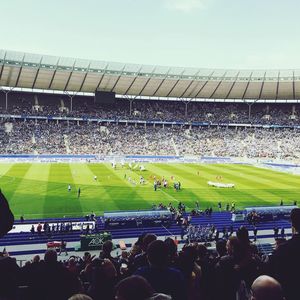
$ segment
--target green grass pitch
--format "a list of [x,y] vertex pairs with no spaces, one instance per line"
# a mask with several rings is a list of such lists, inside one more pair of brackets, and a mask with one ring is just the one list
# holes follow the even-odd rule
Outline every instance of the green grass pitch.
[[[219,201],[224,204],[234,202],[239,209],[247,206],[278,205],[281,199],[287,204],[291,204],[294,200],[300,200],[300,176],[288,174],[246,165],[212,164],[172,164],[154,163],[144,164],[146,171],[130,170],[126,164],[123,168],[118,163],[115,171],[110,164],[102,163],[96,164],[78,163],[0,163],[0,187],[8,199],[16,218],[23,214],[26,219],[38,218],[72,216],[81,216],[93,211],[98,215],[105,211],[124,210],[150,209],[153,203],[162,203],[167,204],[171,201],[175,206],[178,201],[184,202],[189,210],[195,207],[195,201],[199,201],[201,210],[211,206],[216,209]],[[158,189],[155,193],[153,186],[153,175],[157,178],[166,177],[171,187]],[[215,188],[207,186],[207,180],[215,181],[221,176],[221,182],[235,184],[235,188]],[[182,189],[177,192],[173,189],[173,181],[171,177],[180,182]],[[141,173],[146,180],[145,185],[140,185],[139,180]],[[129,176],[136,181],[136,186],[128,180]],[[77,198],[77,191],[80,186],[81,196]],[[68,193],[68,184],[73,188]],[[97,176],[97,182],[93,179]]]

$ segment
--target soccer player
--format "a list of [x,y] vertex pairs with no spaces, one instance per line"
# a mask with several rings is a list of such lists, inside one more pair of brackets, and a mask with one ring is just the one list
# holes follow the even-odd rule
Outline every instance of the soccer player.
[[220,212],[222,208],[222,203],[220,202],[218,202],[218,207]]
[[80,186],[78,189],[78,199],[80,197],[81,191]]
[[95,174],[94,179],[94,181],[97,181],[97,176]]
[[68,192],[71,192],[71,185],[69,183],[68,188]]

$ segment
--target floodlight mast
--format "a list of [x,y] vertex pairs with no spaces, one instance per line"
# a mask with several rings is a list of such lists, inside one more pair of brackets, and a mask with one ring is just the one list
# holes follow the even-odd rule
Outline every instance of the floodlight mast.
[[11,87],[13,88],[9,88],[8,90],[1,88],[0,87],[0,91],[1,91],[5,93],[5,109],[7,112],[8,106],[8,95],[12,90],[13,92],[14,87]]
[[131,117],[132,114],[132,103],[137,97],[138,96],[130,95],[126,95],[124,96],[129,102],[129,113]]
[[192,98],[177,98],[177,99],[185,104],[185,117],[189,116],[188,115],[188,104],[194,99]]
[[64,95],[65,93],[70,99],[70,112],[74,111],[73,110],[73,98],[79,93],[77,92],[70,92],[64,91]]

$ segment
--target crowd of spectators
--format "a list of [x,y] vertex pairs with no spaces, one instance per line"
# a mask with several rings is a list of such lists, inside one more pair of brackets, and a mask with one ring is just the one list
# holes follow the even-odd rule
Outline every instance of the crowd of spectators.
[[250,114],[249,118],[249,105],[245,103],[207,103],[192,101],[187,102],[177,101],[134,100],[130,103],[127,99],[118,99],[114,105],[105,105],[94,103],[94,98],[88,97],[75,96],[72,101],[72,108],[70,98],[65,95],[39,95],[20,93],[9,93],[8,109],[5,109],[5,102],[4,93],[0,93],[0,112],[11,114],[33,116],[55,116],[78,117],[89,117],[107,119],[125,119],[130,120],[134,119],[143,120],[172,121],[187,121],[219,123],[241,123],[264,124],[293,125],[299,125],[299,114],[300,108],[298,104],[267,104],[255,103],[251,105]]
[[113,244],[110,240],[105,242],[99,256],[93,256],[87,251],[83,257],[70,256],[67,261],[58,261],[56,250],[47,250],[43,260],[37,255],[21,268],[16,264],[16,260],[9,256],[7,252],[2,252],[0,256],[0,298],[8,300],[15,299],[77,299],[110,300],[114,299],[129,300],[163,299],[186,300],[198,299],[202,300],[251,300],[297,300],[299,293],[299,278],[300,262],[299,258],[300,244],[300,208],[292,211],[291,215],[293,235],[291,240],[278,242],[278,246],[270,256],[260,255],[255,244],[250,243],[248,230],[243,226],[236,232],[236,236],[231,235],[227,239],[218,239],[215,250],[210,250],[203,244],[195,242],[185,244],[181,250],[178,249],[178,241],[171,238],[160,240],[153,234],[147,233],[140,236],[129,251],[123,251],[120,256],[113,255]]
[[300,131],[296,129],[285,129],[243,128],[209,127],[211,128],[171,126],[156,126],[109,124],[102,124],[82,122],[78,126],[77,122],[33,121],[1,121],[0,126],[0,154],[86,154],[109,155],[123,155],[127,154],[144,155],[186,155],[232,157],[296,159],[300,157]]
[[[204,244],[187,242],[179,251],[178,246],[178,240],[169,237],[164,240],[158,240],[156,235],[149,233],[142,234],[129,250],[123,251],[120,256],[113,253],[114,244],[110,240],[103,243],[102,249],[99,255],[92,256],[89,252],[84,253],[83,257],[70,256],[67,261],[58,261],[56,250],[47,250],[43,259],[38,255],[26,263],[23,267],[19,267],[15,258],[11,257],[5,249],[0,253],[0,299],[7,300],[33,300],[37,299],[78,300],[149,300],[153,299],[196,300],[299,300],[300,244],[300,208],[294,208],[291,212],[292,237],[289,241],[281,238],[271,256],[260,255],[256,244],[250,243],[248,230],[243,226],[238,229],[235,235],[230,234],[228,238],[217,239],[215,250],[208,249]],[[0,211],[2,217],[0,221],[0,238],[12,228],[14,219],[6,199],[0,191]]]

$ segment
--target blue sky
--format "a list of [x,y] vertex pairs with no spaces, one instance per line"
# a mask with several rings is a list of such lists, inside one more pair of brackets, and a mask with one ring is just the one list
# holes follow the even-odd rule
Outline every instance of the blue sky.
[[273,69],[300,68],[300,2],[296,0],[254,0],[250,1],[238,0],[87,0],[1,0],[0,48],[5,49],[55,55],[101,60],[161,65],[218,68],[269,68]]

